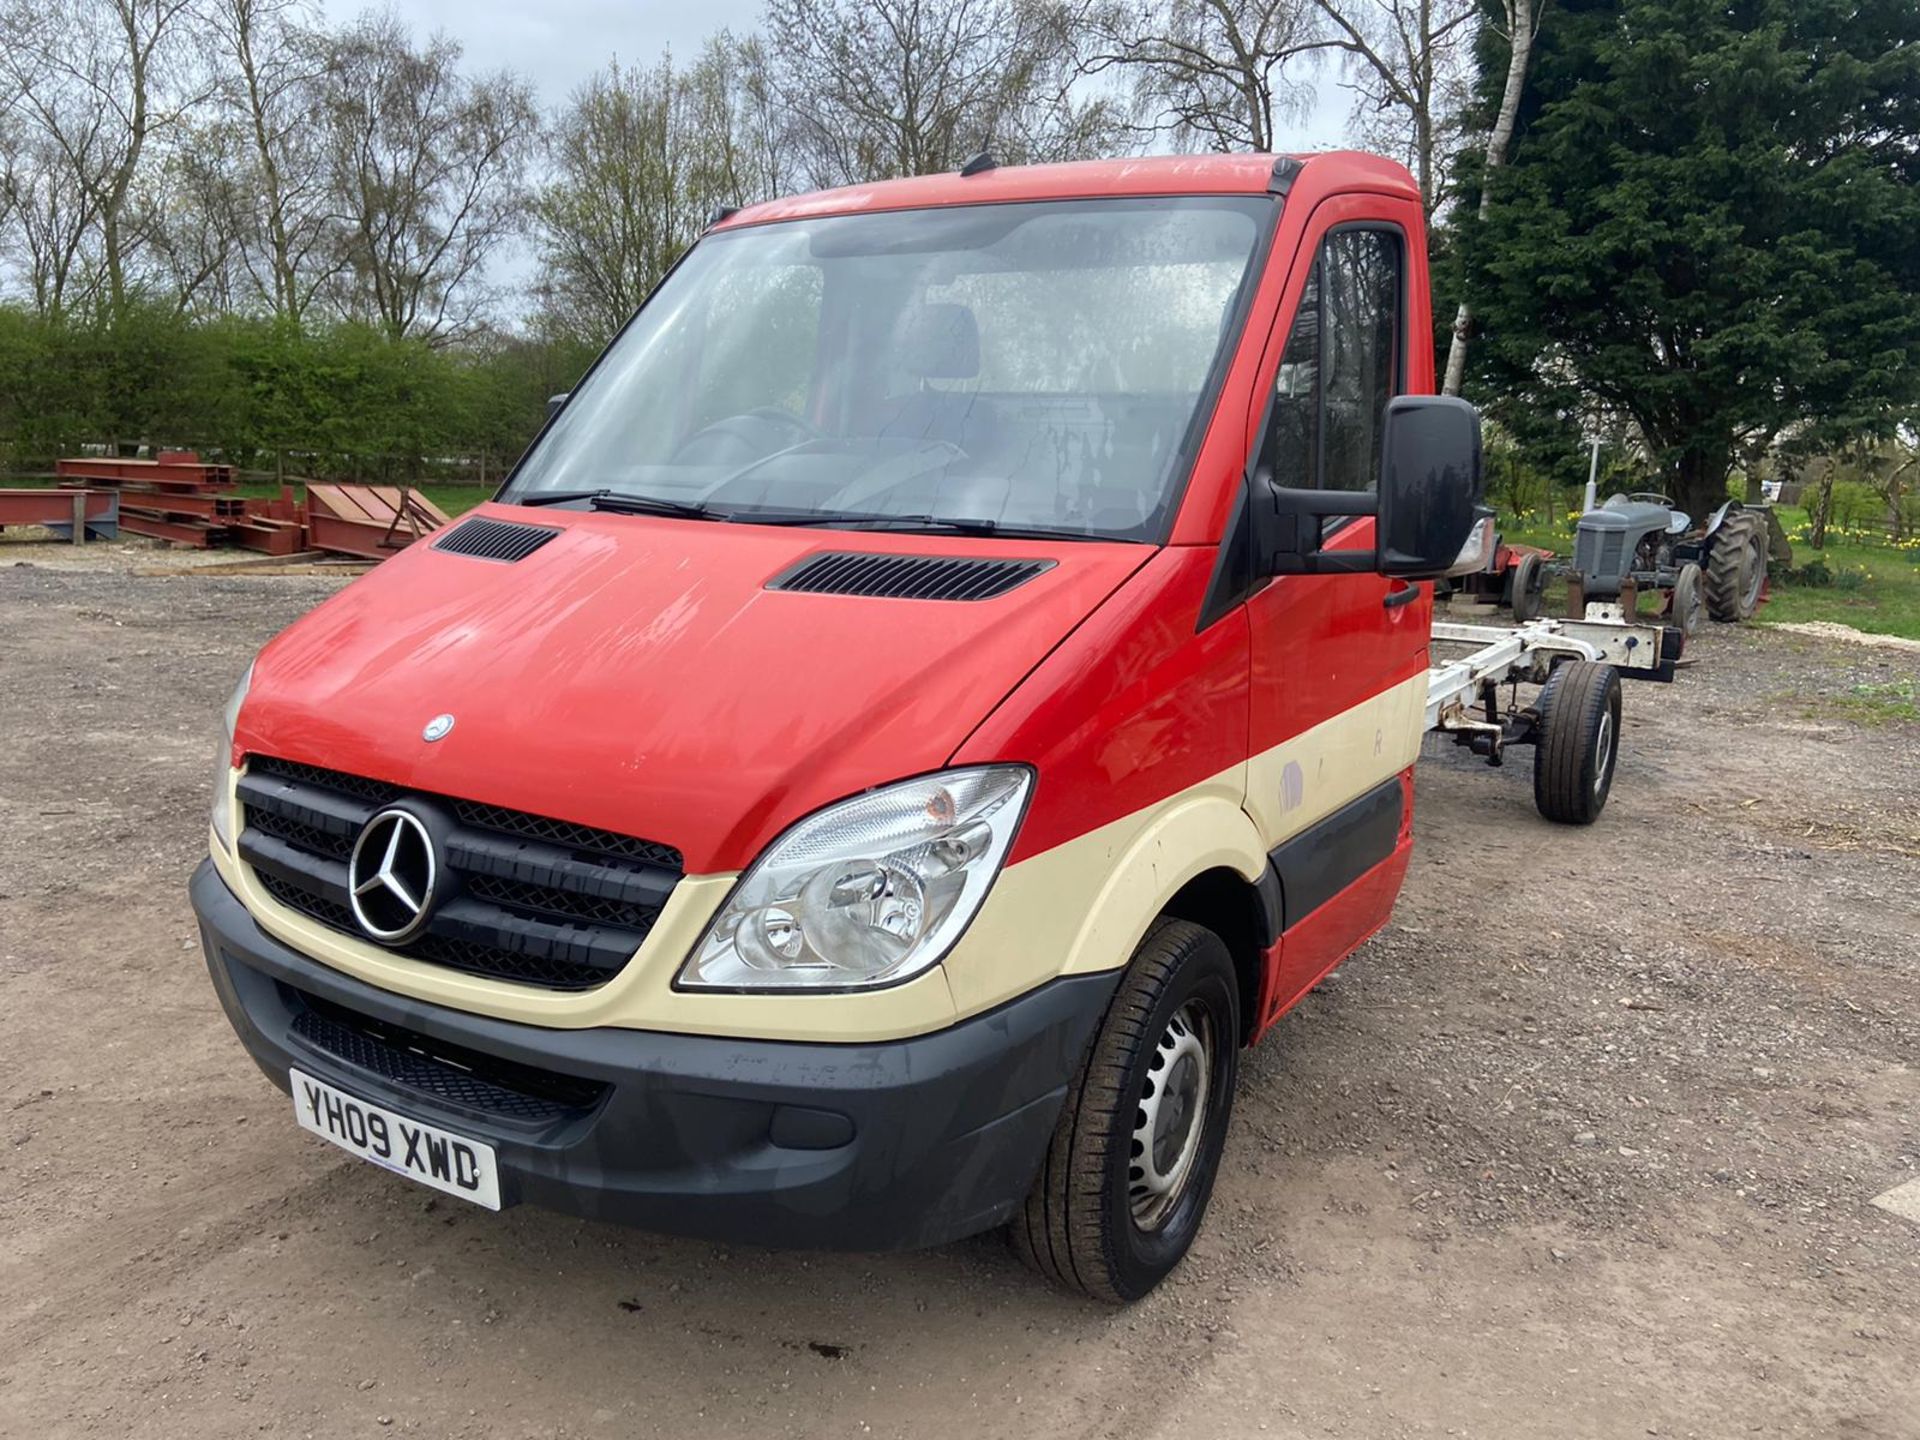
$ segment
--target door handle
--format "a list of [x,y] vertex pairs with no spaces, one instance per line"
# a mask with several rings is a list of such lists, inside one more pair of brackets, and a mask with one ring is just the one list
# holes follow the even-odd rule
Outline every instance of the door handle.
[[1418,598],[1420,592],[1417,586],[1404,582],[1398,582],[1398,588],[1389,591],[1383,599],[1384,608],[1391,610],[1410,604]]

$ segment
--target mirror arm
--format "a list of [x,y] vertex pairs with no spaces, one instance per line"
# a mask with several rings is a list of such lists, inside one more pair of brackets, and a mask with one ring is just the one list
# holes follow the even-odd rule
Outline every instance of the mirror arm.
[[1269,491],[1280,510],[1306,514],[1322,519],[1335,516],[1372,516],[1378,514],[1378,495],[1373,492],[1348,492],[1280,487],[1269,483]]
[[1328,518],[1374,516],[1378,513],[1378,496],[1371,492],[1345,492],[1275,486],[1270,470],[1263,465],[1254,475],[1255,489],[1262,506],[1261,552],[1269,574],[1336,573],[1372,573],[1377,566],[1376,550],[1328,550],[1321,547],[1323,525]]

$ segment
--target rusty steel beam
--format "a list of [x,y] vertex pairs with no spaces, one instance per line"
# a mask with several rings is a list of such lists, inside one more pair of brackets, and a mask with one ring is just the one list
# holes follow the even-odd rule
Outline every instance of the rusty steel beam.
[[408,488],[312,483],[307,490],[309,542],[317,548],[374,560],[384,559],[449,522],[447,515]]
[[71,457],[55,460],[55,471],[58,476],[92,480],[117,480],[169,485],[202,486],[231,486],[234,482],[233,466],[169,458],[165,461],[92,457]]
[[225,527],[212,526],[200,521],[172,521],[161,517],[133,511],[123,511],[121,515],[121,527],[131,533],[167,540],[172,543],[199,548],[210,548],[227,534]]
[[32,488],[28,489],[0,489],[0,528],[9,525],[45,525],[51,523],[72,524],[75,496],[82,497],[88,522],[115,518],[118,510],[118,497],[114,492],[73,489]]
[[272,556],[286,556],[304,552],[307,546],[307,528],[301,524],[258,517],[251,517],[228,527],[228,533],[233,542],[242,547]]
[[247,503],[243,498],[229,495],[149,490],[126,487],[117,491],[123,508],[158,514],[204,519],[229,518],[238,519],[247,513]]

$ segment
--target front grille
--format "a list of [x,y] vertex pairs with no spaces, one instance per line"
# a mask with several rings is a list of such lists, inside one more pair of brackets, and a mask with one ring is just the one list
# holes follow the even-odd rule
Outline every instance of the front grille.
[[288,990],[297,1005],[292,1031],[317,1049],[338,1060],[384,1080],[447,1103],[494,1116],[539,1124],[577,1117],[596,1107],[608,1087],[603,1083],[575,1077],[453,1045],[300,992]]
[[1588,580],[1606,580],[1619,576],[1625,548],[1625,532],[1617,528],[1600,529],[1596,526],[1582,526],[1576,532],[1575,566]]
[[442,871],[425,930],[395,948],[397,953],[467,973],[560,990],[591,989],[618,974],[649,933],[684,869],[680,852],[657,842],[256,755],[238,785],[245,818],[238,849],[272,899],[335,930],[365,939],[349,905],[348,864],[359,832],[379,809],[404,800],[434,835]]

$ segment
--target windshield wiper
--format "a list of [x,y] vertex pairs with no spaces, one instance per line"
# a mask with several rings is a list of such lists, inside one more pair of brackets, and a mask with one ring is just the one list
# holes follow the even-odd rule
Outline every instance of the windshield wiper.
[[509,503],[538,506],[585,502],[593,509],[613,513],[657,515],[678,518],[701,519],[725,519],[729,513],[703,503],[644,496],[603,488],[591,490],[538,493]]
[[847,512],[791,512],[736,510],[726,517],[736,523],[907,533],[939,533],[998,538],[1091,541],[1111,540],[1115,537],[1037,527],[1010,526],[991,519]]

